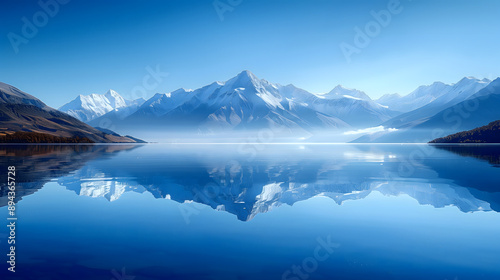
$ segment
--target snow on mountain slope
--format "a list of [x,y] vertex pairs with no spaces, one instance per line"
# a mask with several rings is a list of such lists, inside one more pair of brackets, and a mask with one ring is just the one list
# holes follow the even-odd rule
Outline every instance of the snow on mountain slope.
[[394,95],[384,96],[376,101],[380,104],[386,106],[392,110],[402,112],[408,112],[416,109],[426,105],[432,102],[441,96],[446,94],[453,87],[450,85],[448,85],[441,82],[435,82],[434,84],[428,85],[418,87],[416,90],[405,96],[398,98]]
[[130,128],[141,129],[146,127],[155,128],[167,128],[179,130],[211,132],[225,130],[235,130],[258,129],[268,127],[279,127],[288,130],[296,130],[309,131],[328,128],[342,129],[346,128],[371,126],[379,124],[399,114],[373,101],[363,92],[344,88],[339,86],[327,94],[316,95],[291,85],[284,86],[271,83],[265,80],[257,78],[254,74],[248,71],[244,71],[225,82],[216,82],[195,90],[180,89],[166,94],[157,94],[145,102],[134,112],[123,118],[118,117],[114,111],[91,122],[95,126],[105,117],[107,122],[111,121],[118,131],[126,131]]
[[473,77],[466,77],[458,82],[452,85],[452,89],[444,95],[435,100],[434,104],[445,104],[451,106],[463,101],[469,98],[476,93],[491,83],[491,80],[485,78],[481,80]]
[[120,95],[115,91],[111,89],[104,94],[104,96],[107,100],[112,108],[119,108],[127,106],[127,103],[121,95]]
[[194,92],[193,97],[173,110],[162,116],[162,123],[169,124],[178,128],[194,128],[211,131],[223,129],[256,129],[273,126],[289,129],[298,129],[311,130],[317,128],[345,128],[350,126],[338,118],[321,113],[309,108],[307,104],[296,102],[292,98],[288,98],[280,93],[281,86],[275,85],[264,80],[260,80],[247,70],[224,83],[216,83]]
[[80,95],[75,99],[59,108],[59,110],[68,114],[84,122],[88,122],[111,111],[131,106],[138,106],[145,99],[139,99],[132,101],[126,100],[115,91],[111,89],[102,95],[98,94]]
[[361,91],[354,89],[350,89],[346,88],[341,85],[338,85],[333,89],[329,92],[325,94],[318,94],[318,96],[327,99],[335,99],[349,97],[353,97],[362,100],[371,100],[371,98],[362,91]]
[[208,95],[220,87],[224,83],[215,82],[214,83],[196,90],[179,89],[169,93],[164,94],[158,93],[148,100],[135,112],[130,116],[129,121],[133,123],[141,122],[142,121],[155,120],[159,117],[166,114],[179,106],[180,106],[189,101],[201,103],[205,102]]
[[315,99],[310,102],[310,107],[320,112],[340,118],[355,128],[364,128],[377,125],[394,117],[401,113],[389,109],[369,99],[362,99],[348,95],[344,96],[332,99],[328,98],[319,98]]
[[467,99],[488,85],[491,81],[487,79],[480,80],[475,78],[466,77],[451,86],[444,94],[437,98],[433,102],[414,110],[400,115],[382,124],[386,127],[390,127],[399,129],[402,128],[408,128],[419,124],[425,121],[440,111],[447,108],[455,105]]
[[88,124],[95,127],[110,127],[115,121],[122,120],[127,117],[136,112],[146,101],[146,100],[142,98],[137,98],[139,99],[128,101],[130,100],[125,100],[128,106],[114,109],[99,117],[94,118],[90,121],[87,121]]
[[157,93],[150,99],[145,102],[143,107],[150,109],[151,114],[158,116],[162,115],[179,105],[186,101],[187,98],[191,96],[190,93],[193,91],[191,90],[180,89],[170,93],[162,94]]
[[434,139],[458,132],[468,130],[485,125],[493,121],[500,119],[500,91],[500,78],[498,78],[465,100],[449,107],[443,109],[432,115],[419,120],[419,122],[407,123],[395,132],[391,133],[382,133],[359,137],[354,142],[398,143],[405,142],[427,142]]
[[[379,104],[392,104],[401,98],[403,97],[401,95],[397,93],[392,93],[394,94],[386,94],[379,98],[374,101],[378,103]],[[388,106],[386,105],[385,105],[383,106]]]
[[367,95],[361,91],[353,89],[348,89],[339,85],[327,94],[317,94],[304,100],[309,104],[309,107],[319,112],[339,118],[356,128],[365,128],[371,126],[377,125],[400,114],[400,113],[387,108],[387,107],[379,104],[374,101]]
[[[272,127],[281,127],[288,131],[297,130],[311,132],[315,130],[332,131],[329,129],[361,129],[382,126],[403,131],[424,122],[443,109],[468,99],[476,92],[485,87],[490,81],[486,79],[465,78],[450,86],[439,81],[427,86],[422,86],[406,96],[396,94],[386,95],[375,101],[371,100],[363,91],[345,88],[339,85],[326,94],[314,94],[291,85],[282,86],[258,78],[249,71],[244,71],[225,82],[216,82],[195,90],[180,89],[166,94],[157,94],[146,101],[142,100],[133,104],[112,91],[102,95],[81,96],[60,109],[84,119],[91,119],[90,124],[97,126],[111,122],[117,131],[128,133],[130,128],[161,131],[165,129],[205,132],[258,129]],[[400,111],[412,110],[404,114]]]

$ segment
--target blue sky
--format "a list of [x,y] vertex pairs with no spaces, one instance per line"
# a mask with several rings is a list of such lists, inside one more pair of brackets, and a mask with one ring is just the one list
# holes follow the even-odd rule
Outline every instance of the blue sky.
[[[400,0],[400,13],[391,15],[391,20],[370,38],[370,42],[347,60],[340,47],[343,42],[354,46],[355,28],[364,29],[374,19],[371,11],[387,10],[391,0],[356,1],[284,0],[219,0],[226,5],[237,4],[219,16],[212,0],[144,1],[85,1],[73,0],[59,6],[59,11],[47,19],[29,39],[17,45],[17,54],[11,42],[13,34],[22,37],[23,17],[32,22],[35,15],[43,22],[42,8],[37,1],[9,0],[3,2],[0,48],[0,81],[11,84],[38,97],[51,106],[58,107],[81,94],[104,93],[109,87],[130,98],[138,96],[137,87],[143,87],[146,99],[156,92],[169,92],[181,87],[197,88],[217,80],[226,80],[247,68],[259,77],[281,84],[293,84],[315,93],[328,91],[338,84],[362,90],[374,98],[386,93],[407,94],[419,85],[440,81],[452,83],[465,76],[494,78],[500,76],[500,16],[500,1],[450,1]],[[167,77],[143,82],[148,73],[148,68],[170,73]]]

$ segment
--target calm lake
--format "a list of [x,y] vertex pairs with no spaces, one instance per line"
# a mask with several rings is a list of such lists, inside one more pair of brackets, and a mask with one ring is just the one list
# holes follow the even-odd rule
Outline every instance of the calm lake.
[[[500,279],[500,146],[358,145],[346,145],[168,144],[140,145],[0,145],[1,186],[0,191],[0,211],[3,224],[0,228],[1,279],[104,279],[108,280],[177,279],[291,279],[449,279]],[[8,208],[7,166],[16,167],[16,273],[7,272]]]

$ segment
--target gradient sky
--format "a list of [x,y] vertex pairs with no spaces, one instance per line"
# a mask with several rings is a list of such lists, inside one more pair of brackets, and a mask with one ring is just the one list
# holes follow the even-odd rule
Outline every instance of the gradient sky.
[[[388,26],[383,28],[359,54],[352,55],[350,64],[345,58],[340,48],[342,42],[353,44],[356,26],[362,28],[374,18],[369,12],[387,9],[390,0],[354,1],[298,0],[243,0],[220,18],[211,0],[141,1],[85,1],[73,0],[59,8],[27,43],[19,45],[19,52],[15,53],[8,36],[11,32],[22,36],[23,16],[33,23],[33,15],[42,10],[37,1],[7,0],[2,2],[0,34],[0,81],[13,85],[41,99],[50,106],[57,107],[73,99],[79,94],[103,93],[111,87],[127,98],[136,97],[132,92],[135,87],[142,86],[148,66],[169,73],[161,82],[146,90],[145,99],[157,92],[169,92],[181,87],[197,88],[218,80],[226,80],[245,69],[268,81],[284,84],[290,83],[315,93],[326,92],[338,84],[363,90],[373,98],[389,93],[407,94],[418,86],[438,81],[453,83],[465,76],[493,78],[500,76],[500,16],[500,1],[449,1],[401,0],[402,12],[393,16]],[[238,2],[237,0],[219,0],[223,3]]]

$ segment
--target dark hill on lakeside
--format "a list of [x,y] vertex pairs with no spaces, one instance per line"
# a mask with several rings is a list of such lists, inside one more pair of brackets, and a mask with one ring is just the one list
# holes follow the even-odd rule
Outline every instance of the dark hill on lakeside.
[[128,136],[121,136],[115,133],[92,127],[67,114],[54,109],[48,106],[38,99],[12,86],[0,82],[0,143],[140,143],[144,141]]
[[460,132],[430,141],[429,143],[500,143],[500,120],[498,120],[488,124],[488,125],[477,128],[467,131]]

